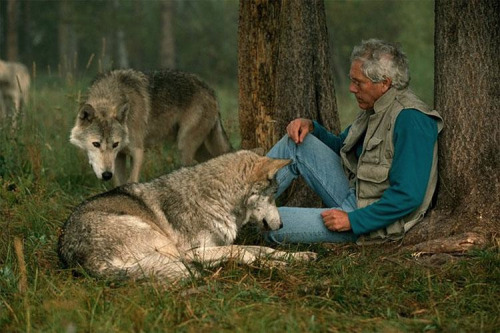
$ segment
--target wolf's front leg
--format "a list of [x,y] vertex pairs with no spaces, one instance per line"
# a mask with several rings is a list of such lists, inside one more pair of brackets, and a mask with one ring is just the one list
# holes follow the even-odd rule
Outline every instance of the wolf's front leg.
[[302,251],[304,252],[296,252],[282,251],[278,250],[268,247],[262,246],[240,245],[233,245],[238,247],[239,249],[252,254],[258,259],[263,262],[268,262],[276,264],[285,264],[291,261],[312,261],[317,258],[317,254],[314,252]]
[[311,261],[316,259],[317,254],[313,252],[288,252],[276,250],[268,247],[258,246],[232,245],[222,246],[202,248],[193,249],[186,255],[185,259],[189,261],[194,261],[211,266],[219,264],[230,260],[234,260],[240,263],[247,264],[251,264],[257,261],[261,261],[265,265],[273,266],[278,265],[283,265],[290,261],[296,260],[299,261]]
[[134,148],[130,150],[131,160],[131,168],[130,175],[128,180],[129,184],[131,182],[138,182],[139,180],[140,171],[142,166],[144,154],[144,149],[142,148]]
[[183,259],[189,262],[195,262],[203,264],[209,266],[215,266],[230,260],[235,260],[238,262],[249,264],[257,260],[257,256],[254,253],[246,251],[238,246],[229,245],[227,246],[223,246],[205,247],[197,248],[193,249],[186,253]]
[[116,186],[123,185],[121,184],[125,183],[126,177],[126,162],[127,156],[124,152],[119,152],[117,155],[115,162],[115,167],[114,174],[115,172],[113,179],[115,187]]

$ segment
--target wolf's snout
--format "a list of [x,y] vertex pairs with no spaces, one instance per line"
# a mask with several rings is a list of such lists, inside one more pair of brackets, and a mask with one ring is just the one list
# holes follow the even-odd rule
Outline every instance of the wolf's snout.
[[110,180],[113,176],[112,172],[106,171],[102,173],[102,179],[106,181]]
[[[264,230],[269,231],[273,230],[273,228],[272,228],[266,219],[263,219],[262,221]],[[283,224],[280,220],[278,228],[275,229],[274,230],[278,230],[282,228],[283,226]]]

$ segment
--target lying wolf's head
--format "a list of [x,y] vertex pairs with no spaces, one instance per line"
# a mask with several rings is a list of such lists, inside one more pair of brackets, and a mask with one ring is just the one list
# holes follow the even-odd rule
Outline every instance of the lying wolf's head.
[[247,221],[256,223],[260,227],[265,230],[277,230],[281,228],[282,224],[275,201],[275,197],[277,189],[277,183],[275,177],[278,170],[290,163],[292,160],[278,159],[273,159],[265,156],[259,158],[252,169],[252,173],[250,177],[251,187],[250,193],[246,200],[247,216]]
[[114,116],[106,116],[106,112],[98,112],[91,104],[85,104],[80,110],[74,127],[71,132],[70,139],[71,143],[86,151],[88,156],[89,162],[92,167],[94,172],[99,179],[108,180],[112,178],[115,170],[115,160],[119,151],[128,145],[128,132],[126,122],[128,111],[128,104],[124,104],[117,111],[112,113]]

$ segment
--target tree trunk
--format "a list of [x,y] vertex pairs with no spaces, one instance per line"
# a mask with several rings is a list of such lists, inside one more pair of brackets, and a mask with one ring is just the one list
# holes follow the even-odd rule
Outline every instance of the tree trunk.
[[[306,1],[254,0],[240,2],[239,41],[239,112],[242,148],[247,149],[261,147],[268,151],[286,132],[286,125],[292,120],[299,117],[317,120],[327,128],[338,133],[340,128],[330,63],[325,13],[323,1]],[[288,205],[307,206],[317,206],[322,204],[315,195],[301,184]]]
[[435,100],[436,108],[443,117],[445,126],[439,140],[439,172],[440,176],[436,212],[410,234],[408,241],[415,242],[463,234],[468,240],[472,239],[466,231],[474,231],[487,237],[490,232],[498,233],[500,206],[500,70],[499,64],[500,42],[500,3],[496,1],[443,1],[437,0],[435,6]]
[[7,29],[6,48],[7,50],[6,57],[8,61],[18,61],[18,28],[17,30],[18,24],[18,0],[8,0],[7,7]]
[[28,63],[33,61],[32,57],[33,53],[32,42],[33,37],[32,34],[35,29],[33,25],[33,19],[31,9],[32,2],[28,1],[24,1],[26,2],[22,2],[23,6],[23,14],[22,19],[23,23],[21,33],[23,37],[21,43],[21,56],[18,61],[24,62],[29,67],[30,63]]
[[[115,20],[116,24],[115,38],[116,42],[116,56],[118,68],[129,68],[129,60],[128,53],[125,41],[126,40],[122,22],[119,20]],[[120,11],[120,0],[114,0],[113,5],[116,12]]]
[[58,41],[59,47],[59,71],[61,76],[71,82],[73,81],[77,65],[77,45],[76,34],[74,30],[72,4],[67,0],[60,1]]
[[175,2],[171,0],[164,0],[161,5],[161,23],[162,27],[161,34],[160,62],[160,66],[167,68],[175,68],[175,40],[173,28],[173,22],[175,7]]

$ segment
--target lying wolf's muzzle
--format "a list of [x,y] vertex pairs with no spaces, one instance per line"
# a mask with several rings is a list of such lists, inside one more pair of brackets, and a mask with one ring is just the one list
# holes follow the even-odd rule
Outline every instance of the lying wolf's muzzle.
[[[271,231],[273,230],[270,226],[266,219],[263,219],[262,221],[264,230],[267,231]],[[278,230],[282,228],[283,227],[283,223],[280,221],[279,227],[275,230]]]
[[112,172],[106,171],[102,173],[102,179],[106,181],[110,180],[113,176],[113,174],[111,173]]

